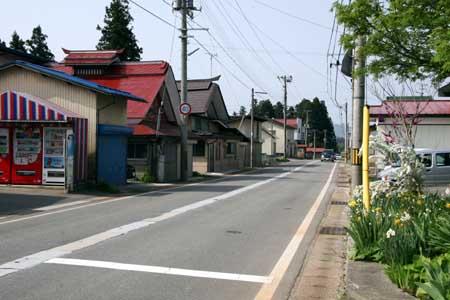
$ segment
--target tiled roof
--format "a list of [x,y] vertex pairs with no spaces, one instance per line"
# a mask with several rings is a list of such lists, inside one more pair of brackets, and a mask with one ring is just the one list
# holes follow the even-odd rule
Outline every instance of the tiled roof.
[[66,73],[45,67],[22,61],[16,61],[0,66],[0,70],[9,68],[14,66],[30,70],[55,78],[77,85],[87,88],[100,93],[117,96],[131,100],[145,102],[144,99],[131,93],[102,85],[97,83],[74,76],[70,75]]
[[[221,98],[225,111],[226,111],[226,107],[223,100],[219,85],[213,81],[217,80],[218,77],[210,79],[188,80],[188,97],[187,101],[191,106],[192,110],[192,114],[203,114],[208,112],[209,106],[213,99],[214,95]],[[181,82],[177,81],[178,90],[181,91]]]
[[[297,119],[293,118],[290,118],[286,119],[287,126],[292,128],[295,129],[297,128]],[[284,119],[280,118],[278,119],[273,119],[278,123],[284,125]]]
[[434,100],[430,99],[428,100],[422,100],[418,101],[410,100],[383,101],[382,105],[370,106],[369,110],[371,116],[388,116],[393,114],[393,112],[400,112],[408,114],[413,115],[417,114],[422,116],[429,115],[450,115],[450,100]]
[[[145,99],[146,103],[129,102],[127,106],[127,117],[133,119],[144,119],[153,103],[165,80],[166,74],[170,66],[167,62],[161,61],[153,62],[128,62],[116,63],[110,66],[107,75],[95,76],[85,76],[84,78],[99,84],[131,93]],[[73,72],[73,68],[60,64],[55,64],[51,67],[67,72]]]
[[159,131],[153,128],[153,126],[143,124],[129,125],[129,127],[133,128],[133,135],[152,136],[156,135],[165,136],[169,136],[176,137],[180,136],[179,127],[175,125],[164,122],[161,122],[160,129]]
[[124,49],[116,50],[91,51],[87,50],[68,50],[63,48],[64,53],[68,55],[64,58],[64,63],[67,65],[109,65],[114,62],[119,60],[119,56],[123,53]]
[[3,47],[0,43],[0,53],[3,52],[5,52],[13,55],[23,60],[24,60],[39,64],[43,64],[51,62],[51,60],[41,58],[22,51],[17,50],[4,46]]

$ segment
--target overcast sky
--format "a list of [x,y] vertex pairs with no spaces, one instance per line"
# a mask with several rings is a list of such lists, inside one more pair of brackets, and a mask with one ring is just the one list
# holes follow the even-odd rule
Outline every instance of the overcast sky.
[[[335,70],[332,75],[332,86],[327,85],[327,53],[333,20],[333,13],[329,11],[333,0],[312,1],[308,0],[237,0],[246,18],[241,14],[236,0],[196,0],[195,4],[202,8],[202,12],[196,12],[194,21],[210,30],[211,35],[204,31],[190,31],[211,53],[217,54],[217,58],[220,62],[213,61],[213,75],[223,75],[219,82],[230,114],[242,105],[249,107],[250,101],[250,88],[267,91],[270,96],[261,95],[260,100],[269,97],[275,102],[282,99],[282,86],[276,75],[293,75],[293,81],[288,87],[288,105],[294,105],[304,98],[318,97],[326,102],[334,123],[340,123],[338,110],[333,103]],[[61,47],[72,49],[94,49],[101,34],[96,29],[97,24],[102,25],[106,7],[110,0],[42,0],[38,1],[16,0],[2,3],[3,12],[1,20],[0,38],[9,42],[10,36],[15,29],[23,39],[29,38],[33,27],[40,24],[48,37],[48,44],[58,60],[63,58]],[[130,2],[131,12],[134,18],[134,30],[140,45],[144,49],[143,60],[165,60],[171,63],[177,80],[180,76],[180,33]],[[205,50],[201,49],[189,57],[188,79],[205,78],[210,77],[210,57]],[[167,4],[171,0],[135,0],[140,4],[159,16],[178,27],[180,22]],[[351,99],[350,84],[339,73],[338,80],[337,100],[341,104]],[[264,3],[271,5],[293,15],[288,16],[268,7]],[[194,40],[190,40],[189,52],[199,47]],[[225,51],[213,40],[215,39],[224,47]],[[339,52],[339,45],[336,45],[335,52]]]

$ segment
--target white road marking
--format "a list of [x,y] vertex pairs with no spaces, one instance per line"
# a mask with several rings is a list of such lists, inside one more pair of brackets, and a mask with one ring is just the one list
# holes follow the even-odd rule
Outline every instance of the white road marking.
[[269,300],[273,298],[273,296],[299,247],[304,238],[307,231],[323,200],[332,181],[337,164],[335,164],[330,174],[326,183],[322,189],[316,200],[293,237],[272,271],[270,275],[273,279],[270,283],[265,283],[263,285],[254,299],[257,300]]
[[[75,251],[85,248],[118,236],[126,234],[131,231],[143,228],[155,223],[166,220],[186,212],[215,203],[215,202],[227,199],[242,193],[287,176],[301,169],[307,165],[314,163],[313,161],[296,168],[291,171],[280,174],[272,178],[264,180],[236,190],[228,192],[218,196],[210,198],[184,206],[180,207],[154,218],[150,218],[135,222],[111,229],[77,241],[29,255],[0,265],[0,277],[25,269],[33,267],[51,259],[56,258],[70,254]],[[71,210],[75,208],[70,208],[66,210]],[[128,196],[132,198],[137,196]],[[88,206],[93,204],[88,204]]]
[[95,199],[90,199],[92,200],[82,200],[76,201],[60,204],[45,206],[33,209],[33,210],[38,211],[47,211],[61,208],[71,206],[82,204],[93,201]]
[[100,268],[107,269],[131,271],[152,273],[183,276],[203,278],[227,280],[260,283],[268,283],[272,280],[270,277],[244,274],[230,273],[216,272],[196,270],[175,268],[170,267],[152,266],[120,263],[103,261],[88,260],[64,258],[56,258],[47,261],[44,263],[51,264],[56,264],[76,266]]

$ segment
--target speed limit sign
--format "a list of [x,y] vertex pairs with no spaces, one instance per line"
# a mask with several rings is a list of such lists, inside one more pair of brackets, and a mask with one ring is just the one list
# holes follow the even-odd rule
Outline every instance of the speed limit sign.
[[186,116],[190,114],[191,112],[191,105],[189,103],[185,102],[183,103],[181,103],[179,107],[179,111],[181,114]]

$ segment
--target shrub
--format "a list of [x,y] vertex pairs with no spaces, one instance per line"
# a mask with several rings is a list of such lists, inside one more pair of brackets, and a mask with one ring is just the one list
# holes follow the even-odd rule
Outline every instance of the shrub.
[[150,174],[149,170],[147,169],[146,169],[143,176],[142,175],[141,181],[144,183],[151,183],[156,182],[156,178]]

